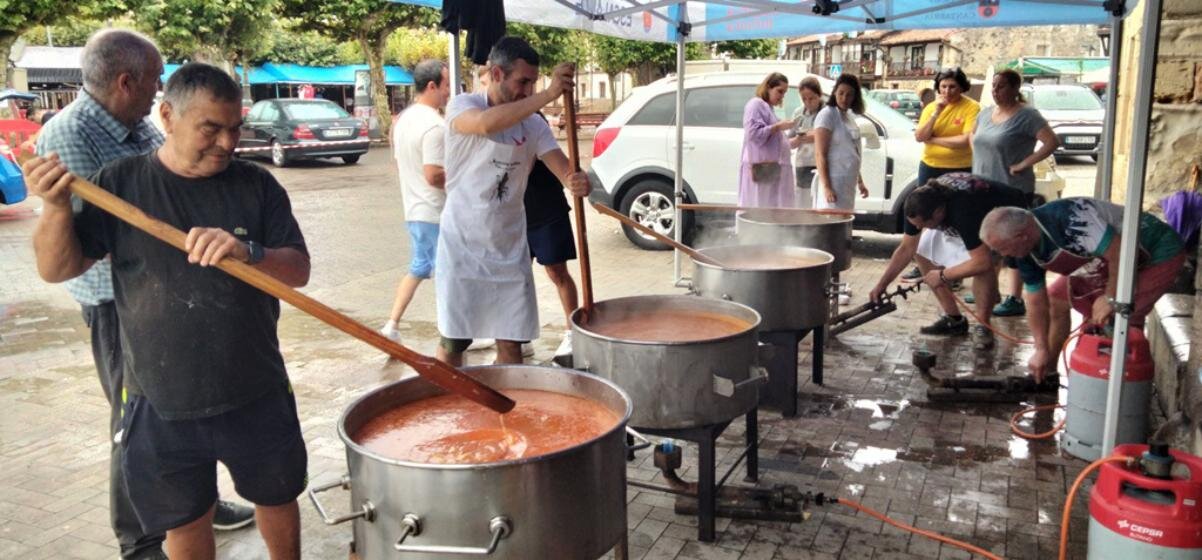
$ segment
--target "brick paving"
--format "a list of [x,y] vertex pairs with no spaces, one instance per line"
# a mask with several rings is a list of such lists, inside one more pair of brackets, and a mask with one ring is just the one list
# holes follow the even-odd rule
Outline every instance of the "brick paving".
[[[785,483],[857,500],[896,519],[972,542],[1008,559],[1048,558],[1055,555],[1063,496],[1084,462],[1060,455],[1053,441],[1030,443],[1011,435],[1007,423],[1013,405],[971,406],[927,403],[924,383],[909,363],[911,349],[922,345],[938,353],[940,374],[1013,374],[1021,371],[1027,351],[1002,342],[992,352],[975,353],[966,336],[948,340],[916,335],[916,327],[936,317],[930,297],[924,296],[903,303],[899,311],[832,340],[826,350],[825,385],[809,384],[810,342],[802,344],[802,417],[787,420],[768,410],[760,413],[761,485]],[[35,220],[27,213],[33,202],[0,211],[0,443],[0,558],[115,558],[117,549],[108,523],[106,407],[92,368],[86,332],[75,305],[60,287],[44,285],[35,275],[29,239]],[[358,166],[312,163],[275,171],[288,190],[313,254],[313,276],[306,293],[375,327],[385,319],[395,282],[409,256],[394,173],[385,150],[373,150]],[[760,560],[968,558],[963,551],[898,530],[841,506],[816,507],[811,518],[800,524],[719,519],[716,543],[698,543],[695,518],[674,514],[672,497],[630,489],[627,514],[632,557],[648,560]],[[344,450],[333,427],[339,413],[356,396],[408,373],[408,368],[386,361],[378,352],[286,306],[280,321],[281,343],[295,390],[308,449],[311,481],[332,481],[346,470]],[[609,219],[591,213],[588,221],[598,299],[645,293],[672,293],[671,253],[636,251]],[[897,238],[867,234],[855,243],[856,263],[845,276],[860,302],[874,282]],[[307,503],[302,503],[305,558],[345,558],[350,536],[349,526],[326,527]],[[424,352],[432,351],[436,340],[432,285],[420,290],[401,332],[407,343]],[[551,284],[536,270],[543,330],[535,360],[546,361],[558,343],[563,321]],[[256,530],[218,534],[220,558],[266,558]],[[743,436],[739,421],[719,441],[720,470],[736,459]],[[661,480],[646,451],[628,466],[629,478]],[[1084,500],[1074,510],[1073,553],[1083,558]],[[686,444],[684,477],[695,476],[696,449]],[[1029,428],[1048,429],[1053,417],[1040,414]],[[336,507],[345,507],[346,496],[332,491],[326,499]],[[222,496],[235,498],[228,476],[222,471]],[[472,352],[470,363],[490,362],[489,352]],[[1002,326],[1022,332],[1022,320],[1005,319]]]

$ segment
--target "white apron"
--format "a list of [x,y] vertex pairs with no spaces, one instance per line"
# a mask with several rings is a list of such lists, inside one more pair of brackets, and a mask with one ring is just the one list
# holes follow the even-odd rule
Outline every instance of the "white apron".
[[442,214],[435,269],[435,280],[439,331],[442,336],[458,339],[534,340],[539,334],[536,296],[527,241],[523,199],[527,181],[535,156],[557,148],[548,126],[535,114],[513,128],[489,137],[460,134],[453,130],[453,119],[466,109],[488,107],[483,94],[458,95],[447,109],[446,171],[447,175],[447,201]]
[[824,107],[822,111],[833,111],[839,116],[838,125],[832,127],[830,145],[828,149],[827,164],[832,189],[836,192],[837,201],[833,203],[827,202],[817,171],[812,180],[811,191],[813,199],[813,207],[817,209],[829,209],[854,210],[861,164],[861,134],[854,120],[855,116],[850,110],[845,114],[832,107]]

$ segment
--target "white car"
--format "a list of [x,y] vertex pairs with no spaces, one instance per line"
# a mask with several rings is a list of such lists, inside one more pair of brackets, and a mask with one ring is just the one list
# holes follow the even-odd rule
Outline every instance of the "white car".
[[[674,235],[673,163],[675,156],[675,77],[668,77],[636,89],[598,128],[594,138],[592,162],[588,174],[593,187],[589,200],[615,208],[646,226],[668,236]],[[683,174],[685,197],[688,202],[736,204],[743,133],[742,124],[743,109],[764,75],[728,72],[685,77]],[[866,114],[857,118],[863,137],[862,175],[870,193],[868,199],[857,199],[855,227],[889,233],[902,232],[902,206],[905,195],[915,187],[922,145],[914,140],[915,123],[897,111],[877,101],[865,98]],[[1038,191],[1046,200],[1057,198],[1065,182],[1046,166],[1037,167]],[[802,102],[795,86],[802,76],[790,76],[790,88],[782,106],[775,110],[780,118],[790,117]],[[624,225],[626,236],[635,244],[646,249],[666,249],[663,245]],[[685,240],[691,235],[695,220],[692,211],[683,214]],[[818,77],[826,93],[833,90],[834,81]]]
[[1052,128],[1060,143],[1056,155],[1090,155],[1096,162],[1105,118],[1105,110],[1099,97],[1087,86],[1080,84],[1037,84],[1023,86],[1020,91],[1031,106],[1037,109]]

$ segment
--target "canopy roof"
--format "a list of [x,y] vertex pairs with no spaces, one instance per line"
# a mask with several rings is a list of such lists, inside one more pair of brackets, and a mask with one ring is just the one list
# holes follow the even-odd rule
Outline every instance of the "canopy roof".
[[1006,68],[1020,69],[1022,76],[1058,76],[1063,75],[1078,76],[1097,71],[1106,72],[1110,65],[1110,59],[1102,57],[1023,57],[1006,63],[1001,67]]
[[[635,40],[675,42],[676,22],[683,20],[692,25],[686,41],[714,41],[785,37],[867,30],[930,29],[977,27],[1000,27],[1107,23],[1111,16],[1103,7],[1103,0],[820,0],[674,0],[504,0],[506,20],[575,29]],[[392,0],[393,2],[441,8],[442,0]],[[824,16],[814,13],[818,5],[837,6],[838,10]],[[682,17],[680,6],[683,2],[687,7]]]
[[[278,84],[354,85],[355,71],[369,69],[366,64],[325,67],[306,66],[284,63],[267,63],[263,65],[251,67],[249,77],[250,85]],[[413,80],[409,72],[398,66],[385,66],[386,85],[413,85]],[[165,82],[181,65],[177,64],[165,64],[162,78]],[[242,69],[239,65],[235,71],[241,76]]]

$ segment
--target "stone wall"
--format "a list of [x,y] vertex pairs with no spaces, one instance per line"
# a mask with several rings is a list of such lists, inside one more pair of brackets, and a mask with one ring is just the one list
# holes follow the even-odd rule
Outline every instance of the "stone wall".
[[961,51],[961,66],[970,77],[977,78],[984,77],[990,65],[998,66],[1021,56],[1043,56],[1070,57],[1103,56],[1100,39],[1097,35],[1097,25],[1057,25],[1055,26],[962,29],[950,37],[949,42]]
[[[1193,165],[1202,165],[1202,77],[1202,3],[1197,0],[1164,0],[1159,42],[1151,126],[1148,145],[1147,180],[1145,184],[1144,207],[1151,208],[1163,197],[1189,186]],[[1111,200],[1120,202],[1126,199],[1135,89],[1140,46],[1138,40],[1143,21],[1142,4],[1138,4],[1131,15],[1125,20],[1117,104],[1115,166]]]

